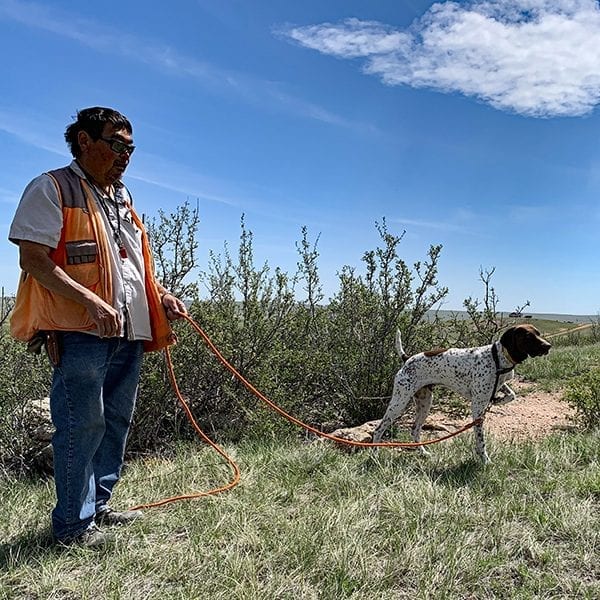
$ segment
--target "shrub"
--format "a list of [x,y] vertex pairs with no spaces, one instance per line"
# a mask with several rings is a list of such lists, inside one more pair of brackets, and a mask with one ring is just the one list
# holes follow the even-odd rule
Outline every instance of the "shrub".
[[0,392],[0,466],[17,472],[25,472],[30,462],[30,448],[27,418],[27,408],[32,401],[38,400],[48,395],[50,382],[50,365],[44,353],[38,356],[27,353],[24,345],[12,339],[8,333],[6,324],[0,328]]
[[[324,306],[317,265],[317,243],[310,243],[305,227],[297,247],[299,258],[297,271],[290,275],[267,265],[254,265],[253,238],[242,217],[240,243],[237,257],[233,257],[226,245],[222,256],[211,252],[207,272],[202,273],[199,280],[208,292],[206,300],[194,295],[189,309],[191,314],[235,368],[276,403],[295,416],[319,428],[323,423],[352,424],[374,418],[383,411],[391,390],[393,373],[399,366],[393,342],[396,328],[402,325],[406,347],[422,344],[422,337],[431,337],[432,324],[422,322],[424,314],[447,294],[447,289],[437,286],[437,265],[442,246],[431,246],[427,261],[415,264],[412,271],[397,254],[402,237],[388,232],[385,222],[377,225],[382,241],[381,246],[364,254],[365,275],[346,265],[339,275],[341,290]],[[177,325],[180,340],[171,353],[179,386],[199,423],[210,434],[233,440],[249,435],[269,435],[289,429],[285,422],[268,410],[208,353],[203,342],[186,324]],[[183,425],[168,387],[164,366],[160,357],[151,356],[146,360],[130,447],[140,450],[192,431]],[[160,238],[163,249],[169,246],[172,232]],[[174,262],[169,268],[183,273]]]
[[[361,268],[346,265],[338,272],[339,291],[325,304],[319,278],[317,241],[310,242],[306,228],[302,229],[296,272],[289,274],[278,268],[254,264],[253,237],[242,216],[239,250],[233,257],[226,245],[223,254],[210,253],[208,268],[190,283],[189,278],[196,268],[198,212],[186,204],[170,215],[160,212],[160,221],[152,220],[147,225],[155,250],[157,274],[167,288],[186,300],[192,317],[204,329],[228,361],[258,389],[294,416],[316,427],[352,425],[380,417],[388,402],[399,360],[394,347],[395,330],[401,328],[404,347],[408,353],[436,346],[470,346],[486,342],[498,332],[497,297],[490,283],[493,270],[480,274],[486,291],[484,305],[470,298],[465,302],[469,318],[445,320],[426,316],[449,292],[437,282],[441,245],[429,246],[426,259],[410,266],[401,258],[400,247],[404,234],[394,235],[384,221],[375,225],[380,236],[379,246],[363,254]],[[290,432],[289,425],[260,402],[212,356],[201,339],[185,321],[174,324],[179,340],[171,354],[180,390],[201,427],[214,439],[234,441],[250,435],[268,436]],[[26,400],[46,396],[50,378],[47,361],[25,354],[24,346],[9,339],[7,332],[0,337],[0,351],[5,358],[0,368],[0,462],[22,463],[24,432],[20,408]],[[162,354],[154,353],[145,357],[129,446],[131,452],[151,452],[172,445],[175,440],[194,435],[174,397]],[[199,289],[206,289],[206,297],[200,298]]]
[[586,373],[578,376],[567,383],[565,394],[565,398],[571,406],[575,408],[577,417],[585,427],[592,428],[600,425],[600,368],[595,368]]

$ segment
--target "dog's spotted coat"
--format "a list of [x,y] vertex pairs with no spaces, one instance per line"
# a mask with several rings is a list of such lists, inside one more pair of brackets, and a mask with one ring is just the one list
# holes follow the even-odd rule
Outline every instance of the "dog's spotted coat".
[[[483,418],[490,404],[504,404],[514,400],[516,395],[506,382],[514,377],[513,367],[527,358],[547,354],[551,346],[532,325],[524,324],[509,328],[494,344],[474,348],[439,350],[417,354],[409,358],[403,351],[399,332],[396,341],[397,349],[405,363],[395,376],[392,398],[381,422],[373,434],[373,442],[380,442],[384,433],[397,418],[404,412],[413,397],[416,404],[415,421],[412,430],[412,440],[419,442],[423,424],[431,407],[433,386],[442,385],[470,400],[473,419]],[[477,453],[484,463],[490,462],[486,450],[482,422],[474,427]],[[492,349],[495,344],[497,350],[498,366],[494,360]]]

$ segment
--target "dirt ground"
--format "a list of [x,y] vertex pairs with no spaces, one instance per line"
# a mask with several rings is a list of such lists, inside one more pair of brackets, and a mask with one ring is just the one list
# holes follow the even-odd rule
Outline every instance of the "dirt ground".
[[[517,399],[508,404],[491,408],[486,416],[485,428],[498,438],[519,441],[538,439],[544,437],[557,430],[571,429],[573,425],[571,418],[575,411],[563,400],[560,392],[545,392],[536,390],[534,385],[515,378],[510,385],[517,395]],[[432,412],[425,423],[435,430],[452,431],[470,422],[470,418],[456,419],[438,413]]]

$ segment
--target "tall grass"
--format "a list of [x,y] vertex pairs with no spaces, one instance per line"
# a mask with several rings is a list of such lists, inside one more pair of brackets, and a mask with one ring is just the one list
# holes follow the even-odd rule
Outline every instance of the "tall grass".
[[[284,599],[417,598],[596,598],[600,593],[600,481],[598,477],[599,434],[558,435],[536,444],[509,445],[491,440],[492,465],[484,469],[473,459],[470,435],[436,447],[427,460],[408,452],[391,451],[344,453],[326,443],[299,445],[294,443],[248,442],[230,449],[242,468],[242,484],[227,494],[148,511],[144,520],[120,531],[114,548],[98,553],[82,549],[60,550],[50,544],[48,517],[53,495],[45,483],[12,480],[0,490],[0,597],[10,599],[88,598],[167,599]],[[213,451],[195,446],[179,448],[175,460],[138,461],[129,467],[114,502],[124,506],[193,489],[206,489],[227,479],[228,472]]]

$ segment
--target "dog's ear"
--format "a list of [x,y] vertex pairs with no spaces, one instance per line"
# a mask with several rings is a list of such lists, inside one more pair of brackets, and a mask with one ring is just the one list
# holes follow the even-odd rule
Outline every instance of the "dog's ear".
[[509,327],[502,335],[500,339],[500,341],[504,347],[508,348],[512,345],[512,341],[514,337],[514,333],[515,327],[513,326],[514,327]]
[[500,338],[500,342],[507,351],[511,358],[517,363],[523,362],[528,357],[528,353],[525,347],[525,342],[523,329],[516,326],[514,326],[507,329]]

